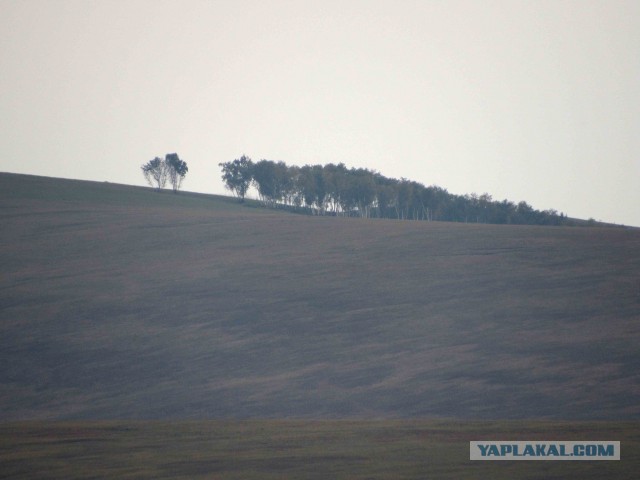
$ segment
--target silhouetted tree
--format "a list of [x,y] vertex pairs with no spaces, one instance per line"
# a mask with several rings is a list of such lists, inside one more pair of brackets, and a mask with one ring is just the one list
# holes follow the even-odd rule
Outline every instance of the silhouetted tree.
[[175,194],[179,190],[186,175],[188,171],[188,167],[186,162],[180,159],[177,153],[170,154],[166,154],[165,161],[167,167],[168,175],[170,181]]
[[325,204],[326,194],[325,176],[321,165],[306,165],[300,169],[297,181],[298,185],[298,190],[305,205],[310,208],[313,213],[324,214],[326,206]]
[[340,198],[344,193],[346,185],[346,176],[348,171],[346,167],[343,163],[336,165],[331,163],[324,166],[323,171],[324,182],[326,187],[327,202],[333,212],[337,214],[341,211],[341,205],[345,202]]
[[367,218],[371,217],[371,209],[376,199],[376,187],[372,172],[366,169],[351,169],[349,172],[349,180],[348,185],[349,195],[353,204],[357,209],[357,214],[362,217]]
[[262,159],[254,165],[253,172],[253,181],[260,197],[264,204],[270,206],[276,206],[277,201],[283,199],[283,194],[287,186],[287,168],[284,162],[278,162]]
[[225,183],[225,187],[233,192],[243,202],[246,194],[251,185],[253,178],[253,161],[247,156],[243,154],[240,158],[232,161],[219,164],[223,171],[222,179]]
[[393,208],[393,204],[395,196],[395,191],[393,185],[393,181],[379,174],[374,174],[374,181],[376,185],[376,196],[377,216],[381,218],[387,218],[391,217],[391,211]]
[[522,201],[517,205],[506,200],[497,202],[488,194],[455,195],[440,187],[434,185],[427,187],[420,183],[403,178],[399,180],[385,177],[377,172],[366,169],[347,168],[343,163],[322,165],[288,166],[283,162],[263,160],[254,165],[244,156],[239,160],[220,164],[227,187],[243,198],[248,186],[253,182],[263,202],[270,207],[282,204],[298,207],[305,205],[312,213],[323,214],[330,213],[338,215],[389,218],[408,220],[447,221],[483,223],[509,223],[559,225],[571,224],[570,220],[554,210],[539,211]]
[[288,167],[284,162],[280,161],[275,164],[275,200],[280,201],[286,205],[291,205],[296,194],[295,189],[295,178],[299,169],[296,166]]
[[409,216],[409,208],[412,202],[413,188],[411,182],[403,178],[397,185],[397,192],[396,211],[398,219],[407,219]]
[[165,186],[168,175],[168,166],[165,160],[158,157],[156,157],[140,167],[145,178],[149,185],[159,191]]
[[157,157],[141,166],[143,174],[149,185],[155,188],[158,192],[165,187],[167,180],[170,181],[174,192],[178,191],[188,170],[186,162],[182,161],[176,153],[166,154],[164,159]]

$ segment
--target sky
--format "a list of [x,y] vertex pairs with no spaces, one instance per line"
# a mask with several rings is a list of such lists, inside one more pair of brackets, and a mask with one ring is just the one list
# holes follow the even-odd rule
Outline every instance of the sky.
[[636,0],[527,1],[523,0],[321,0],[0,0],[0,171],[141,185],[145,185],[140,166],[155,157],[175,152],[190,166],[182,189],[207,193],[226,193],[218,164],[246,155],[257,161],[264,158],[293,165],[339,163],[442,187],[455,194],[488,193],[496,200],[525,201],[538,210],[553,209],[568,215],[640,227],[640,2]]

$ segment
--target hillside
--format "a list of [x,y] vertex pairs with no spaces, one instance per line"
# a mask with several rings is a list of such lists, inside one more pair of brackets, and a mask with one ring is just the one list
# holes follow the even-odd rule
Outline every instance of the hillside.
[[636,229],[482,225],[304,216],[243,206],[229,198],[185,193],[157,193],[145,188],[0,173],[0,358],[0,420],[22,419],[288,417],[409,417],[607,419],[640,419],[640,231]]

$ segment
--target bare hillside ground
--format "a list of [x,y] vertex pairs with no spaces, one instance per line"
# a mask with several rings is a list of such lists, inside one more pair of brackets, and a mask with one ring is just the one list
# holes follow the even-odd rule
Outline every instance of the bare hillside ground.
[[467,419],[640,419],[640,233],[639,229],[476,225],[302,216],[240,205],[232,199],[89,182],[0,174],[0,420],[46,419],[369,418],[451,417]]

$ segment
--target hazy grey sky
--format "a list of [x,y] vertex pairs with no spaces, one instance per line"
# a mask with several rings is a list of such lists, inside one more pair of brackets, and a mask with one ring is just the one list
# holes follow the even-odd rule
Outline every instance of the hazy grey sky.
[[224,193],[218,163],[246,155],[294,164],[344,162],[347,166],[374,169],[389,177],[402,177],[447,188],[451,193],[489,193],[497,200],[526,201],[539,209],[554,208],[570,215],[640,226],[640,0],[554,1],[485,0],[449,1],[264,0],[260,1],[130,0],[0,0],[0,171],[14,172],[144,185],[139,166],[154,157],[176,151],[190,166],[184,190]]

